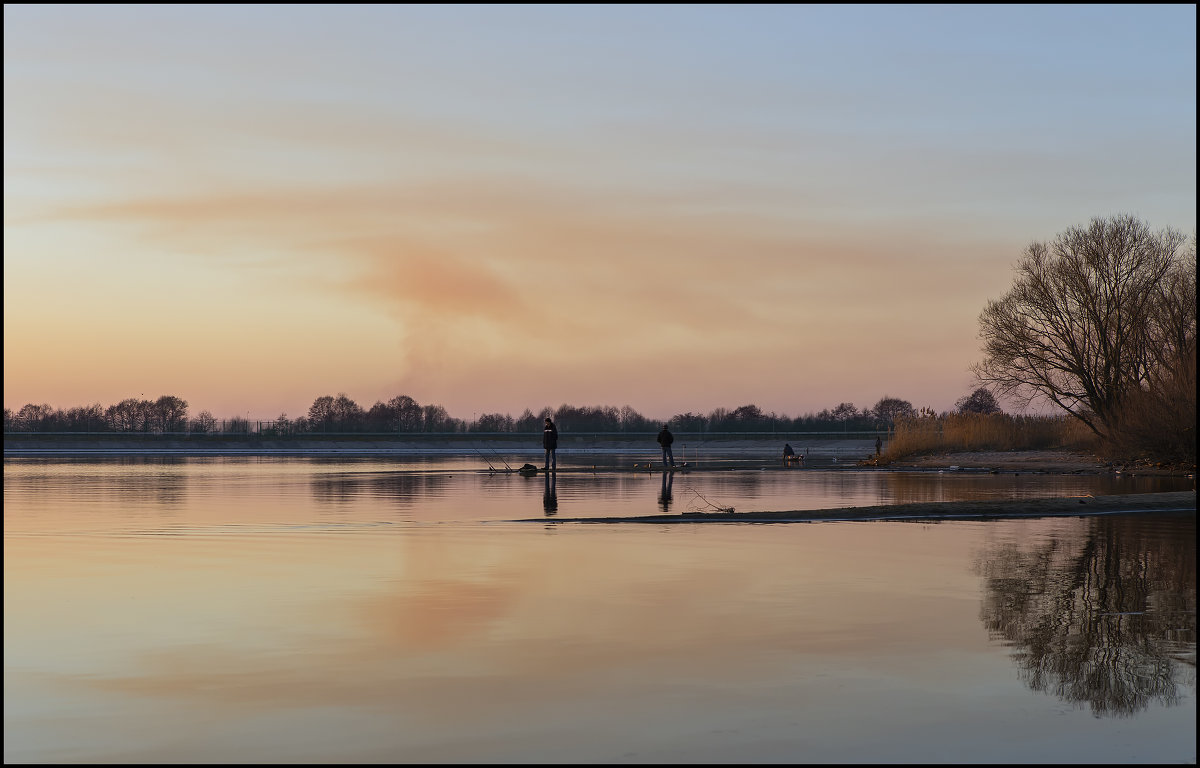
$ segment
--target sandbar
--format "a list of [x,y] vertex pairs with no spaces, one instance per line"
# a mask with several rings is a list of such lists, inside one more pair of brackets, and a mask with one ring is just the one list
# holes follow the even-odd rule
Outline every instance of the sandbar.
[[517,522],[562,523],[640,523],[663,524],[708,523],[776,523],[854,521],[932,521],[974,519],[1004,519],[1068,516],[1072,517],[1145,512],[1196,514],[1196,491],[1188,491],[1092,496],[1053,497],[1033,499],[926,502],[813,510],[732,512],[687,512],[676,514],[623,517],[571,518],[535,518]]

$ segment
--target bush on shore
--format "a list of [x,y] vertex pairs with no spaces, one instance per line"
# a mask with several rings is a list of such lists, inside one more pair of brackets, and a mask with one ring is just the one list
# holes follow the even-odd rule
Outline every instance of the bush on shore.
[[1189,361],[1179,372],[1163,381],[1131,393],[1126,399],[1105,443],[1109,453],[1131,462],[1164,464],[1195,467],[1197,452],[1196,366],[1194,350]]

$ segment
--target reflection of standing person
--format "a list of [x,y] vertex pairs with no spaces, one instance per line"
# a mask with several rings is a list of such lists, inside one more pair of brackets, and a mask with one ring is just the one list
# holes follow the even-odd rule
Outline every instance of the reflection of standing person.
[[675,465],[671,446],[674,438],[665,423],[657,437],[657,441],[662,448],[664,466],[674,467]]
[[545,473],[545,486],[543,500],[543,505],[545,516],[552,516],[556,514],[558,508],[556,492],[556,473]]
[[672,488],[674,473],[663,472],[662,485],[658,501],[664,513],[669,513],[670,506],[673,500],[672,492]]
[[878,457],[881,453],[882,441],[880,436],[877,436],[875,443],[875,453]]
[[556,469],[556,452],[558,436],[557,430],[551,419],[548,416],[545,420],[543,435],[543,446],[545,450],[545,455],[544,470]]

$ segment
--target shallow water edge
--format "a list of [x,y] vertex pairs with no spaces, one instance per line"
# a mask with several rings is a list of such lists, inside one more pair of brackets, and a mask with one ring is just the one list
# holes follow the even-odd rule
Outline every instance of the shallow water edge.
[[1196,512],[1196,491],[1171,492],[1098,496],[1080,496],[1038,499],[929,502],[852,507],[820,510],[732,512],[718,511],[711,512],[691,511],[676,515],[654,515],[623,517],[569,518],[532,518],[517,522],[588,523],[625,523],[783,522],[898,520],[924,521],[962,519],[1003,519],[1063,516],[1084,516],[1141,512]]

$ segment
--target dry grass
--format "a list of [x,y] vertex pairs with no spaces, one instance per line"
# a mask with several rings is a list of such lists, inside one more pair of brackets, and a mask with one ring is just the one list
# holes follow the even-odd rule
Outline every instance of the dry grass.
[[1194,345],[1184,362],[1170,375],[1151,381],[1149,385],[1130,394],[1123,405],[1117,423],[1110,432],[1107,448],[1112,454],[1134,461],[1182,466],[1195,466],[1197,453],[1196,356]]
[[1067,416],[1049,417],[1000,414],[951,414],[940,416],[926,416],[898,421],[882,458],[886,463],[908,456],[937,452],[1038,450],[1054,449],[1087,451],[1096,449],[1096,440],[1089,430],[1076,419]]

